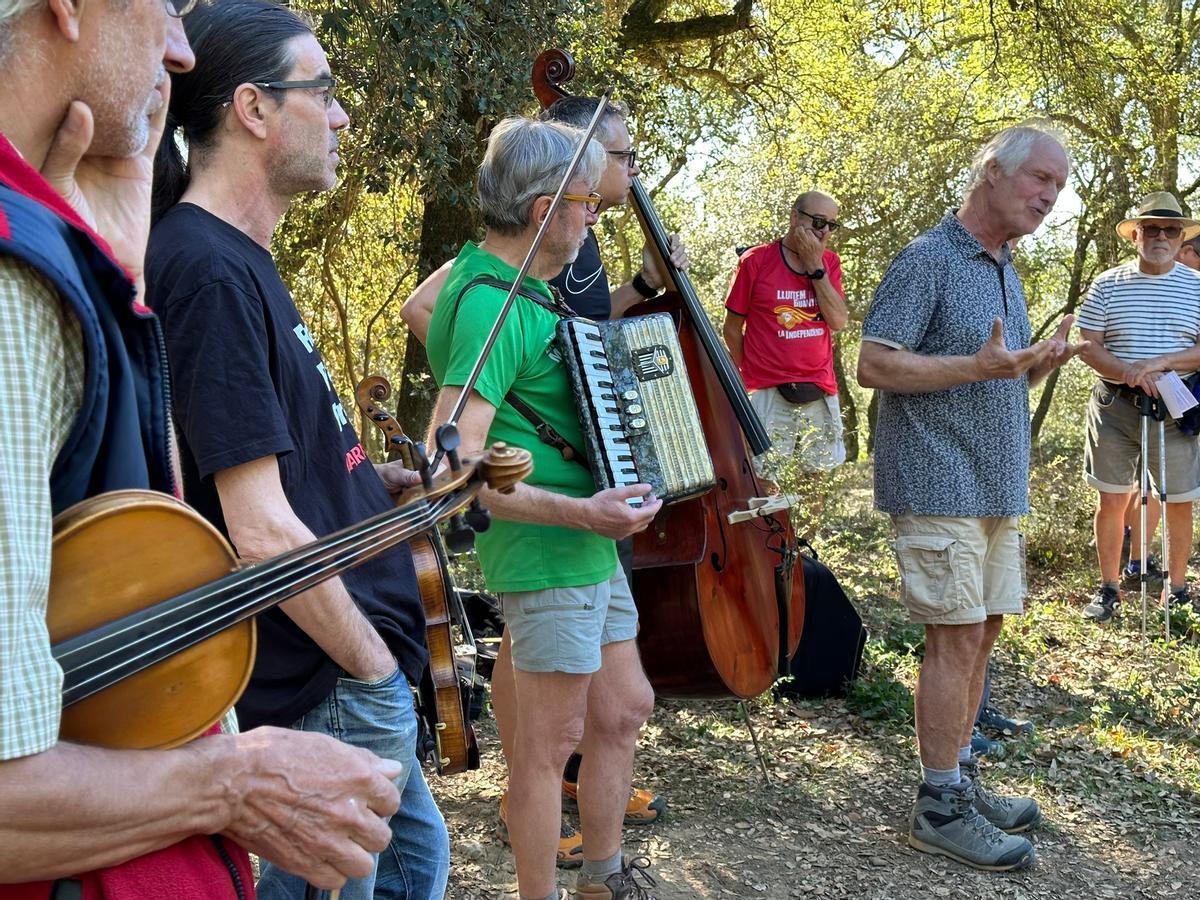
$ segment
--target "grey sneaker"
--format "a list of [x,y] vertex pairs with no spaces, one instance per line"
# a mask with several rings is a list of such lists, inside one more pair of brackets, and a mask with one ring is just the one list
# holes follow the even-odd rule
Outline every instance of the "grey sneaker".
[[1108,623],[1115,615],[1120,601],[1117,590],[1102,586],[1089,604],[1083,611],[1083,616],[1094,621],[1098,624]]
[[1034,847],[1026,838],[1009,835],[994,826],[978,812],[973,804],[974,790],[969,782],[965,781],[956,786],[936,787],[921,783],[910,821],[909,845],[923,852],[945,856],[975,868],[990,871],[1010,871],[1028,868],[1037,860]]
[[1033,798],[1021,797],[1002,797],[985,788],[979,779],[979,760],[977,758],[968,763],[960,763],[960,769],[964,778],[971,781],[974,794],[973,803],[976,810],[994,826],[1009,834],[1015,834],[1031,830],[1041,823],[1042,819],[1038,803]]

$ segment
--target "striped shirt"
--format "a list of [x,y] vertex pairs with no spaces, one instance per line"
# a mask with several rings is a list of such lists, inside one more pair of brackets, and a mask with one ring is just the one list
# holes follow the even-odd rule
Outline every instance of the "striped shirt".
[[[1123,362],[1130,363],[1192,348],[1200,338],[1200,274],[1177,262],[1170,271],[1162,275],[1150,275],[1140,271],[1137,259],[1100,273],[1093,282],[1076,320],[1079,328],[1103,333],[1104,347]],[[1178,372],[1182,376],[1191,372]]]
[[80,407],[85,363],[79,325],[46,280],[21,262],[0,255],[0,761],[31,755],[49,749],[57,741],[61,708],[62,671],[51,655],[46,616],[51,564],[52,517],[50,472]]

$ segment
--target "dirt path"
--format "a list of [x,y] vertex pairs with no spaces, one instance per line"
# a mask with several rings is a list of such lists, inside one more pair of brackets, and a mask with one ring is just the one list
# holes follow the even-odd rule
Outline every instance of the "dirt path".
[[[1092,778],[1075,780],[1053,756],[992,765],[991,784],[1031,791],[1043,805],[1048,822],[1035,836],[1040,861],[1032,872],[1018,875],[989,875],[910,850],[904,842],[915,780],[912,740],[847,713],[844,703],[757,706],[755,714],[774,783],[766,787],[746,732],[729,704],[662,704],[648,729],[638,756],[638,781],[668,795],[671,810],[661,823],[627,831],[627,849],[652,859],[658,899],[853,897],[872,898],[979,897],[1196,897],[1194,866],[1188,863],[1200,845],[1200,808],[1194,796],[1158,781],[1142,804],[1105,806]],[[435,782],[435,789],[450,826],[454,867],[449,897],[470,900],[507,896],[514,883],[510,853],[492,834],[503,779],[488,722],[484,726],[489,748],[481,771]],[[1110,765],[1088,774],[1113,777]],[[564,872],[559,884],[570,887],[574,876]]]

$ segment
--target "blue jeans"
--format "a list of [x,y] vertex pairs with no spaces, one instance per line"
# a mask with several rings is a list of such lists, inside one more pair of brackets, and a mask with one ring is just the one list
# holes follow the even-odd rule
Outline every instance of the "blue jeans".
[[[417,723],[411,690],[403,673],[398,671],[378,682],[364,682],[341,676],[330,695],[291,726],[296,729],[326,734],[351,745],[368,749],[381,757],[405,762],[405,769],[396,783],[402,794],[401,808],[390,820],[392,835],[390,846],[379,856],[375,874],[367,878],[350,881],[341,889],[340,900],[441,900],[445,894],[449,871],[449,849],[446,825],[429,791],[415,753]],[[298,877],[264,861],[256,892],[261,900],[305,900],[305,883]]]

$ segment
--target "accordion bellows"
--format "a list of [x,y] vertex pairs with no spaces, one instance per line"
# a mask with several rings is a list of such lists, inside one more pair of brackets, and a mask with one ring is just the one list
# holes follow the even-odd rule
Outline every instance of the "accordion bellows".
[[714,486],[715,476],[672,317],[665,313],[609,321],[569,318],[558,323],[557,340],[571,380],[592,470],[599,490],[646,482],[665,503],[700,495]]

